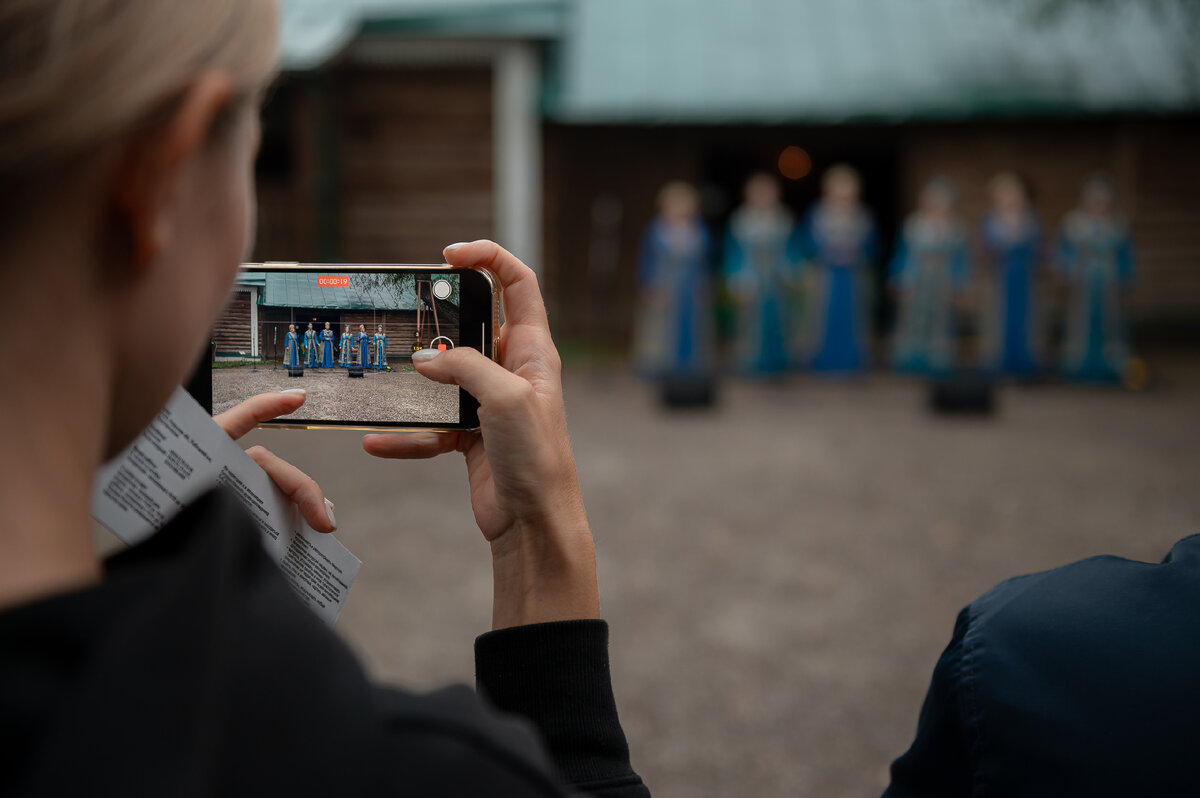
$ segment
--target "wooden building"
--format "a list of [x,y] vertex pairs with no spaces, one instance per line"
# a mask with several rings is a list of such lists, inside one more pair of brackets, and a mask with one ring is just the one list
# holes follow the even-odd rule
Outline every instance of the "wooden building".
[[333,331],[335,347],[339,347],[342,331],[347,328],[356,334],[361,324],[372,337],[381,324],[388,339],[387,356],[407,360],[415,349],[427,347],[439,335],[458,341],[460,323],[456,306],[443,301],[434,308],[423,302],[419,321],[416,297],[397,299],[380,293],[316,288],[312,285],[298,291],[295,276],[249,272],[241,274],[229,302],[212,330],[216,358],[220,361],[260,361],[283,362],[286,334],[293,323],[301,340],[310,322],[319,335],[328,321]]
[[[625,341],[632,321],[641,236],[663,182],[683,178],[704,187],[708,220],[719,235],[749,172],[774,168],[784,147],[801,147],[812,161],[808,175],[785,182],[785,199],[799,214],[816,197],[821,170],[840,160],[859,166],[888,243],[925,179],[942,174],[958,184],[967,220],[977,220],[985,204],[984,186],[992,173],[1015,168],[1033,184],[1037,209],[1051,231],[1073,203],[1082,177],[1097,170],[1111,173],[1121,186],[1120,204],[1132,221],[1140,258],[1131,311],[1141,330],[1172,330],[1200,336],[1200,133],[1200,58],[1190,39],[1200,13],[1178,19],[1137,2],[1114,4],[991,3],[975,0],[903,5],[882,0],[698,0],[688,8],[643,0],[455,0],[435,6],[404,0],[371,3],[369,11],[315,0],[291,0],[285,8],[285,76],[268,110],[260,180],[259,257],[272,260],[435,261],[446,242],[495,237],[540,271],[556,334]],[[1033,14],[1041,6],[1066,8],[1053,14]]]

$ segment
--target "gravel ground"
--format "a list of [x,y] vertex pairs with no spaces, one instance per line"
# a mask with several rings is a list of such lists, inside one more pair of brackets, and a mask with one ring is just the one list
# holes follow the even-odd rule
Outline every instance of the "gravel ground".
[[412,370],[411,366],[394,367],[393,371],[367,371],[362,379],[349,379],[345,369],[306,369],[302,378],[289,378],[285,369],[273,369],[268,366],[253,370],[249,367],[213,369],[214,412],[219,413],[253,394],[302,387],[308,392],[305,404],[288,418],[298,420],[342,420],[369,423],[380,421],[455,422],[459,421],[459,390],[457,386],[435,383]]
[[[885,782],[887,764],[910,744],[929,676],[961,606],[1002,579],[1102,552],[1158,561],[1177,538],[1200,531],[1200,359],[1152,360],[1164,376],[1159,389],[1140,395],[1052,386],[1006,389],[993,419],[937,419],[923,413],[920,384],[878,376],[857,384],[799,380],[780,386],[727,383],[720,407],[711,413],[669,415],[658,409],[648,388],[618,370],[569,370],[565,376],[570,422],[585,498],[597,543],[604,608],[612,628],[612,661],[617,697],[636,765],[658,797],[878,796]],[[314,475],[336,504],[340,538],[365,562],[338,627],[377,677],[419,689],[473,678],[472,639],[490,623],[490,558],[471,517],[461,456],[418,462],[378,462],[363,454],[358,434],[332,431],[261,430],[248,435],[245,445],[264,444]]]

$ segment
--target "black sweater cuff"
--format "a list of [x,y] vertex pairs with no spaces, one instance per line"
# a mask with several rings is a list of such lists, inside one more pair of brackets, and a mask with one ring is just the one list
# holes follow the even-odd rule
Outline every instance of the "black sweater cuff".
[[475,645],[477,690],[501,711],[520,715],[532,721],[541,733],[562,776],[577,787],[641,784],[630,765],[628,746],[618,718],[609,671],[607,623],[601,620],[581,620],[530,625],[489,632],[477,638]]

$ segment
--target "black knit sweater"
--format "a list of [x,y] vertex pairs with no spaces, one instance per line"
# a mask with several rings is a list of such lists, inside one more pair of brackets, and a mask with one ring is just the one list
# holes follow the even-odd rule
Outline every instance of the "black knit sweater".
[[555,623],[491,632],[476,640],[478,689],[506,716],[494,712],[467,686],[420,694],[372,685],[348,648],[297,600],[259,543],[258,532],[235,498],[216,490],[197,501],[154,538],[111,559],[102,585],[0,612],[0,795],[311,796],[381,795],[434,796],[561,796],[572,789],[610,798],[644,798],[650,794],[633,771],[613,700],[607,658],[607,626],[601,621]]

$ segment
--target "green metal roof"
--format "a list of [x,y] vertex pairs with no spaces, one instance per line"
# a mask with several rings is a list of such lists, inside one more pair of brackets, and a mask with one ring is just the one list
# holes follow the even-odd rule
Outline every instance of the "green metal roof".
[[1077,3],[1051,18],[1040,18],[1024,0],[577,0],[561,48],[557,91],[547,107],[551,117],[574,122],[646,122],[831,121],[865,118],[937,118],[1047,112],[1106,112],[1172,110],[1200,107],[1194,22],[1180,5],[1158,2]]
[[265,286],[266,276],[266,272],[259,272],[239,271],[236,281],[236,284],[240,286],[257,287],[261,287]]
[[1200,109],[1200,60],[1196,45],[1200,0],[1081,0],[1056,3],[1063,11],[1049,16],[1035,13],[1053,0],[284,0],[282,59],[286,69],[317,69],[360,33],[403,36],[489,38],[517,37],[548,41],[543,110],[553,120],[583,123],[714,123],[915,119],[1038,114],[1183,111]]
[[282,0],[283,17],[282,22],[281,61],[285,70],[307,70],[317,68],[339,52],[359,33],[397,33],[442,36],[543,39],[556,36],[561,32],[566,0]]
[[[322,287],[317,285],[317,275],[292,273],[274,274],[267,273],[264,289],[261,293],[259,303],[266,306],[301,308],[346,310],[416,310],[416,295],[396,297],[384,290],[360,290],[353,286],[353,276],[351,287]],[[328,271],[320,274],[334,276],[345,276],[344,272]]]

